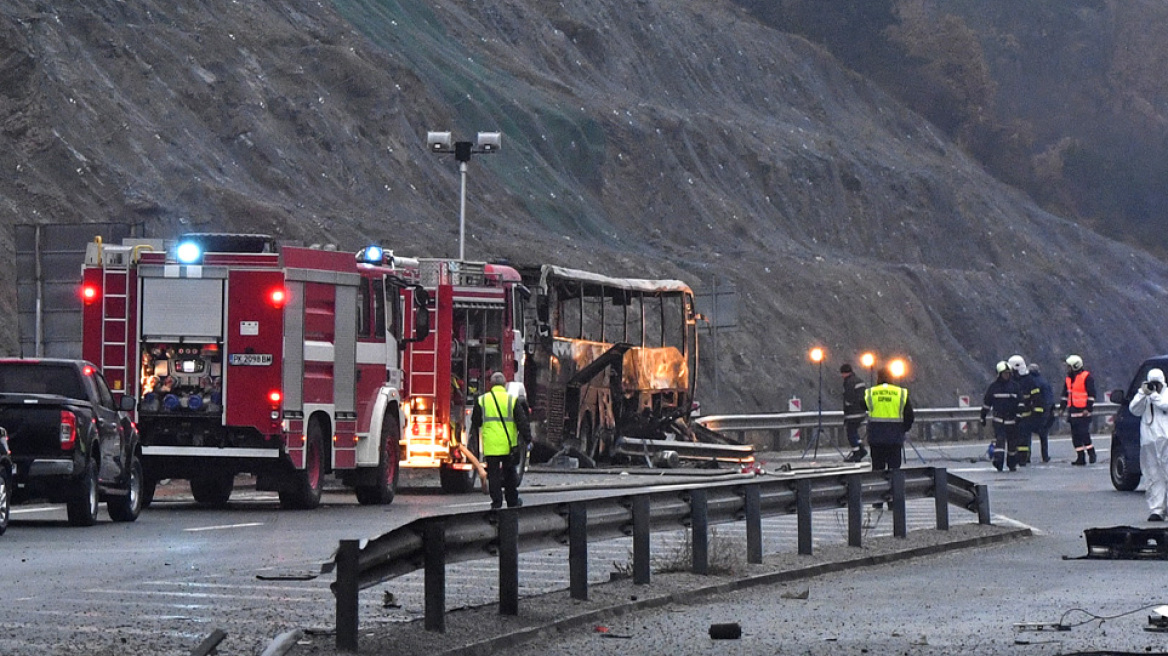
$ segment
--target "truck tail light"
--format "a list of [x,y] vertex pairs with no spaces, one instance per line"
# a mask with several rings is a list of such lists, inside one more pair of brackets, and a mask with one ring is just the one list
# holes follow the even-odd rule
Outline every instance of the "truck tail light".
[[267,397],[271,405],[270,419],[274,422],[279,421],[280,417],[280,404],[282,400],[282,394],[280,390],[270,390]]
[[97,301],[100,297],[100,290],[96,285],[88,284],[81,287],[81,296],[82,300],[85,305],[91,305]]
[[76,417],[71,412],[62,410],[60,414],[59,435],[60,446],[62,450],[72,450],[75,446],[77,434],[76,425]]
[[275,308],[279,308],[283,307],[287,300],[287,291],[282,287],[278,287],[269,291],[268,298],[269,303]]

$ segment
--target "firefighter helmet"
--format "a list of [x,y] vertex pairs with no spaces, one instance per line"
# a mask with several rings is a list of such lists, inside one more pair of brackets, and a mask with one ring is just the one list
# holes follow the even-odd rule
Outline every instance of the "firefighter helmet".
[[1006,361],[1000,361],[995,365],[996,372],[1000,374],[1009,370],[1009,366]]
[[1007,360],[1008,364],[1012,370],[1021,376],[1027,375],[1029,372],[1025,359],[1020,355],[1013,355]]
[[1069,355],[1065,361],[1067,366],[1071,369],[1075,371],[1081,370],[1083,367],[1083,361],[1081,357],[1077,355]]

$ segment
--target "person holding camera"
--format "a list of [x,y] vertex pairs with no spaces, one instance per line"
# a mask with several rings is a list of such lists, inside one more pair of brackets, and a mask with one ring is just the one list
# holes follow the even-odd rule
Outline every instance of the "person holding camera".
[[1165,374],[1160,368],[1152,368],[1148,373],[1145,381],[1129,404],[1129,410],[1141,420],[1140,461],[1142,474],[1146,481],[1146,502],[1150,511],[1148,521],[1155,522],[1163,521],[1168,514],[1168,396],[1165,392]]

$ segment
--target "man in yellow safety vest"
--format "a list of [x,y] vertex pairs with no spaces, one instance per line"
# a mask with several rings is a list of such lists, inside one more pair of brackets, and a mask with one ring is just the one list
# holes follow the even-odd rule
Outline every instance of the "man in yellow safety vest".
[[868,413],[868,437],[873,471],[888,469],[900,469],[902,461],[902,450],[907,432],[912,426],[914,419],[914,413],[907,389],[892,384],[893,376],[887,368],[882,368],[877,375],[877,385],[865,391],[865,402]]
[[531,440],[529,421],[525,401],[507,392],[505,374],[496,371],[490,378],[491,389],[478,397],[472,412],[470,434],[472,439],[477,435],[481,435],[482,452],[485,457],[488,485],[492,509],[501,508],[505,497],[508,507],[518,507],[523,505],[517,490],[519,479],[517,469],[523,462],[523,451]]

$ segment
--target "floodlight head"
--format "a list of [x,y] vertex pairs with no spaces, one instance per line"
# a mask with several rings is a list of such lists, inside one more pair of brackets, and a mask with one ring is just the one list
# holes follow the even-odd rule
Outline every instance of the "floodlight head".
[[427,144],[428,148],[431,152],[442,153],[448,153],[453,152],[454,147],[452,133],[448,131],[429,131],[427,134]]
[[480,153],[492,153],[498,151],[501,147],[501,132],[480,132],[477,134],[476,151]]

